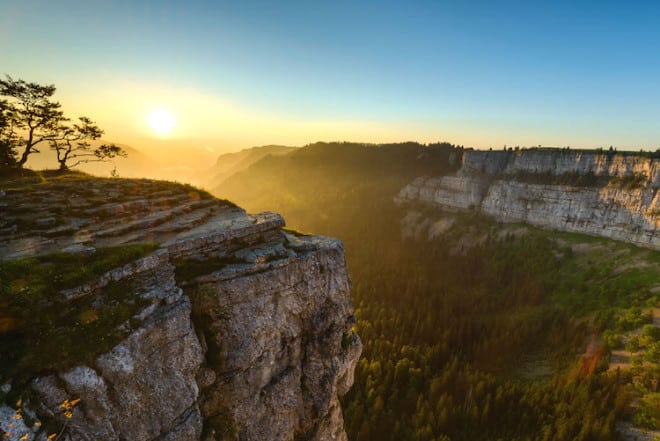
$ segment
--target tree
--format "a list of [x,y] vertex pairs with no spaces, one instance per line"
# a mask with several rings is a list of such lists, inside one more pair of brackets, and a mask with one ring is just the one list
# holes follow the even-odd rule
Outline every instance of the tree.
[[0,100],[0,169],[16,167],[16,151],[10,135],[10,125],[9,118],[10,108],[8,102],[5,100]]
[[[52,100],[56,89],[54,85],[42,85],[6,76],[5,80],[0,80],[0,96],[8,97],[9,100],[0,101],[0,111],[2,118],[0,129],[0,158],[16,157],[16,149],[20,149],[20,157],[14,164],[18,167],[23,167],[31,154],[40,152],[36,147],[43,143],[48,144],[56,152],[61,171],[85,162],[102,161],[118,156],[125,156],[124,150],[115,145],[103,145],[93,150],[89,141],[98,139],[104,132],[87,117],[79,117],[80,122],[71,124],[69,119],[64,116],[60,103]],[[7,158],[7,164],[11,166],[11,160]],[[73,165],[67,163],[76,160]]]
[[12,168],[16,168],[16,163],[15,152],[10,144],[0,139],[0,169]]
[[[58,134],[50,142],[51,148],[56,151],[59,168],[62,171],[75,167],[81,163],[101,161],[119,156],[126,156],[125,151],[120,147],[113,144],[104,144],[92,150],[89,140],[96,140],[101,137],[104,132],[88,117],[79,117],[80,122],[69,125],[64,123],[58,127]],[[66,164],[70,161],[76,161],[73,163]]]
[[6,103],[8,110],[6,114],[8,118],[7,124],[8,128],[3,137],[4,142],[23,150],[17,163],[18,167],[23,167],[31,153],[40,153],[36,146],[43,142],[48,141],[55,135],[57,126],[65,120],[60,104],[50,100],[56,89],[54,85],[40,85],[36,83],[29,83],[22,80],[14,80],[9,76],[4,80],[0,80],[0,96],[5,96],[11,98]]

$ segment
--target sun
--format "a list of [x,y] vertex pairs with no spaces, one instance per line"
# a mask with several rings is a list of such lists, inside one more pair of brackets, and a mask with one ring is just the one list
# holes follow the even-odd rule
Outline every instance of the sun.
[[149,111],[147,115],[147,122],[150,128],[159,136],[167,136],[173,131],[176,122],[173,114],[165,108],[154,108]]

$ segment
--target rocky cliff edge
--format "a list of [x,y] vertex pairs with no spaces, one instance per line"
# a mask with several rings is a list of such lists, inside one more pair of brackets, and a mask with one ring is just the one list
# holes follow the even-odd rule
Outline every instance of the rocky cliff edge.
[[[0,299],[0,350],[4,352],[0,372],[0,428],[8,440],[44,440],[53,433],[63,440],[346,440],[338,397],[348,391],[361,350],[360,338],[351,331],[354,320],[343,248],[340,241],[285,231],[283,218],[276,214],[247,215],[243,210],[190,187],[147,180],[92,179],[76,175],[0,187],[0,257],[3,261],[3,295]],[[34,303],[47,318],[35,318],[37,311],[21,315],[19,304],[6,299],[27,296],[31,288],[22,285],[26,276],[11,272],[24,265],[48,265],[51,258],[60,265],[70,257],[93,268],[101,254],[147,241],[155,251],[64,289],[60,280],[38,292],[44,295]],[[13,342],[29,342],[30,326],[42,326],[46,320],[54,343],[34,341],[53,356],[39,358],[30,347],[17,347]],[[92,339],[103,329],[98,343]]]

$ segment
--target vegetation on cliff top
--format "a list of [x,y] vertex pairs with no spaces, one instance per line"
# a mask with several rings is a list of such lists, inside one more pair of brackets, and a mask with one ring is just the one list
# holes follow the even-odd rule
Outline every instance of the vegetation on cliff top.
[[[26,202],[30,202],[30,192],[37,191],[52,192],[54,196],[59,192],[70,192],[63,194],[67,195],[73,192],[78,196],[92,198],[98,195],[92,191],[92,188],[103,189],[106,199],[90,200],[90,203],[98,203],[107,201],[107,197],[111,195],[117,202],[134,197],[148,197],[155,192],[164,191],[171,191],[177,193],[194,192],[202,199],[215,199],[209,192],[187,184],[160,180],[129,178],[106,178],[93,176],[83,172],[70,170],[65,171],[55,170],[32,171],[28,169],[0,170],[0,190],[7,192],[22,192],[28,198]],[[222,201],[228,204],[233,205],[230,201]],[[18,207],[6,207],[12,209]]]
[[[16,385],[51,369],[63,369],[81,363],[92,363],[97,355],[108,351],[131,331],[131,318],[146,302],[137,295],[130,281],[112,282],[98,291],[79,299],[65,300],[58,294],[63,290],[80,286],[96,279],[102,274],[146,256],[159,247],[158,243],[134,243],[126,245],[79,249],[70,253],[58,252],[11,260],[0,260],[0,345],[2,352],[0,359],[0,384],[10,381]],[[38,236],[48,235],[52,228],[68,238],[80,229],[61,231],[64,226],[79,225],[75,219],[92,219],[97,223],[114,220],[113,210],[97,210],[105,204],[136,203],[141,206],[151,197],[157,209],[167,209],[168,205],[158,198],[180,198],[185,201],[217,200],[208,193],[188,185],[170,182],[140,179],[98,178],[76,171],[34,171],[20,168],[0,176],[0,187],[3,205],[2,228],[10,230],[8,238],[17,233]],[[221,206],[235,206],[227,201],[219,201]],[[44,219],[51,219],[44,226],[38,222]],[[92,240],[84,244],[96,246]]]
[[[78,234],[92,236],[104,241],[103,246],[113,246],[113,238],[137,230],[155,227],[168,222],[176,223],[176,216],[200,209],[209,216],[209,211],[222,207],[236,207],[231,202],[214,198],[207,192],[188,185],[171,182],[145,179],[98,178],[79,172],[40,171],[21,170],[0,177],[0,199],[4,215],[0,220],[0,239],[9,240],[37,236],[53,240]],[[93,232],[104,230],[102,238]],[[199,222],[205,218],[200,213]],[[57,248],[52,243],[51,250]]]
[[0,345],[3,349],[0,361],[0,385],[10,380],[19,383],[27,380],[37,373],[50,369],[70,367],[82,362],[91,363],[96,355],[107,351],[119,342],[130,328],[121,329],[120,325],[127,322],[146,302],[135,295],[129,282],[112,282],[93,295],[68,301],[59,296],[61,290],[76,287],[93,280],[110,270],[122,266],[148,254],[158,248],[158,244],[137,244],[119,247],[100,249],[90,255],[58,253],[29,258],[0,262]]
[[612,177],[608,176],[597,176],[591,171],[583,174],[576,172],[567,172],[558,175],[550,172],[537,173],[525,172],[519,172],[506,177],[513,180],[526,183],[549,185],[564,185],[578,187],[602,187],[609,186],[629,190],[643,188],[649,184],[649,179],[644,173],[633,174],[621,177],[617,176]]

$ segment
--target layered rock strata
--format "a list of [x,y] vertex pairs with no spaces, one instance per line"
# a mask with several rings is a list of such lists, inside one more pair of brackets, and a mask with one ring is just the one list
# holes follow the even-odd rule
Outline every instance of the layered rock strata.
[[592,173],[597,176],[614,177],[623,177],[638,174],[643,174],[651,186],[658,188],[660,184],[660,159],[651,157],[648,153],[644,154],[639,154],[632,152],[623,153],[591,150],[547,149],[540,148],[514,151],[485,151],[468,149],[464,152],[460,174],[473,174],[482,173],[491,176],[510,176],[520,173],[531,173],[538,174],[549,173],[557,176],[568,173],[575,173],[581,175]]
[[478,210],[503,222],[525,222],[545,228],[603,236],[660,250],[660,160],[646,155],[624,154],[542,149],[500,152],[465,150],[461,169],[454,176],[421,177],[402,189],[396,199],[399,203],[417,201],[433,205],[446,210]]
[[[26,210],[11,206],[22,197],[17,191],[6,191],[2,200],[12,217],[4,217],[5,233],[0,243],[1,259],[39,255],[67,247],[72,253],[93,252],[96,247],[121,245],[147,240],[160,243],[160,248],[148,256],[105,273],[83,285],[57,293],[57,303],[93,299],[102,306],[107,286],[130,281],[131,291],[123,294],[140,299],[140,307],[129,321],[120,326],[125,335],[107,352],[95,354],[90,360],[57,371],[36,372],[20,392],[10,377],[2,386],[3,394],[23,396],[23,419],[17,424],[13,402],[0,406],[0,428],[10,434],[8,439],[44,440],[48,432],[40,426],[22,425],[22,420],[42,421],[69,440],[158,440],[162,441],[233,440],[346,440],[338,397],[348,391],[361,350],[360,338],[351,331],[354,320],[343,248],[339,241],[284,231],[284,220],[277,214],[248,215],[241,209],[177,185],[152,193],[143,189],[155,185],[150,181],[121,181],[113,191],[121,192],[121,185],[137,186],[134,199],[89,201],[79,197],[80,211],[55,221],[66,228],[49,223],[31,234],[26,227],[11,227],[27,217]],[[47,213],[48,198],[67,198],[50,186],[32,206],[41,216]],[[87,192],[93,199],[109,189],[92,179]],[[67,419],[61,404],[67,400],[80,399]],[[73,182],[59,185],[69,193],[76,188]],[[93,221],[88,218],[90,213],[104,213]]]

